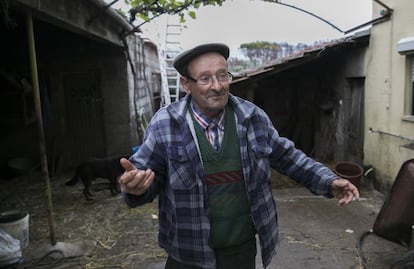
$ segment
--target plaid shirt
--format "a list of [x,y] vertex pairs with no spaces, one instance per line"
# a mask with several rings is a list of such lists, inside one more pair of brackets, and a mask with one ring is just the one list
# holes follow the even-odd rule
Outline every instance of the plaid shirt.
[[[140,196],[123,193],[123,197],[128,206],[133,207],[152,201],[158,194],[159,210],[159,231],[158,240],[160,245],[172,257],[181,262],[198,267],[212,269],[216,267],[215,254],[211,246],[210,225],[211,214],[204,180],[205,176],[191,117],[188,111],[191,96],[188,95],[180,101],[160,109],[153,117],[147,129],[146,136],[139,150],[129,159],[139,169],[151,168],[155,173],[155,180],[146,193]],[[268,117],[260,108],[249,102],[234,96],[230,95],[229,102],[236,116],[236,122],[246,189],[250,205],[251,216],[259,237],[264,268],[269,264],[279,244],[276,206],[273,196],[270,181],[271,167],[302,184],[315,194],[331,197],[331,185],[333,180],[338,177],[330,170],[323,165],[310,159],[289,140],[279,136]]]

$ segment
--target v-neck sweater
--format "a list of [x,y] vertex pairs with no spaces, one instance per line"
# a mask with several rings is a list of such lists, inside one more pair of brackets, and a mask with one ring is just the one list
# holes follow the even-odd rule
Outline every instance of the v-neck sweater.
[[[249,206],[247,196],[245,189],[240,152],[240,146],[238,142],[234,114],[230,107],[226,107],[227,111],[224,126],[225,132],[220,149],[216,151],[206,138],[201,128],[195,128],[206,176],[205,181],[207,188],[209,203],[211,208],[212,224],[212,241],[217,253],[232,254],[243,250],[248,247],[252,247],[252,242],[254,245],[255,232],[249,210]],[[198,124],[194,118],[194,125]]]

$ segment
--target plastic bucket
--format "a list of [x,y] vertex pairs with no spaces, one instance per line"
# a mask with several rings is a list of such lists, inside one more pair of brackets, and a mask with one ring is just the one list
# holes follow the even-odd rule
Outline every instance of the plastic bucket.
[[348,162],[341,162],[337,164],[336,164],[334,168],[334,172],[339,176],[342,178],[347,179],[352,183],[358,188],[360,188],[360,180],[363,173],[363,168],[357,164],[356,163]]
[[20,245],[22,249],[28,246],[29,242],[29,216],[28,212],[24,211],[18,211],[9,211],[0,213],[0,227],[7,233],[14,238],[20,240]]

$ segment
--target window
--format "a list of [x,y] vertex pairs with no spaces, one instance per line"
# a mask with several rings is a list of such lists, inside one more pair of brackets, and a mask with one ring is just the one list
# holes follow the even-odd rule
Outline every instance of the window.
[[411,89],[410,94],[410,114],[413,115],[414,115],[414,55],[411,55],[410,60],[411,60],[410,67],[410,85]]

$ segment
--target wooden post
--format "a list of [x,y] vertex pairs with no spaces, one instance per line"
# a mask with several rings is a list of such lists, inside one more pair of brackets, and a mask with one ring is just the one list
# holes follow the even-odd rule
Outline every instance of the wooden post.
[[40,153],[40,159],[42,171],[43,178],[44,178],[46,187],[45,190],[48,213],[48,221],[50,237],[52,246],[56,246],[56,227],[54,217],[53,207],[50,183],[48,170],[47,155],[45,141],[45,137],[44,133],[42,115],[40,94],[38,77],[37,66],[35,43],[33,27],[33,21],[32,16],[30,12],[28,12],[26,17],[27,21],[27,27],[28,43],[30,62],[31,71],[31,75],[35,109],[38,126],[39,143]]

